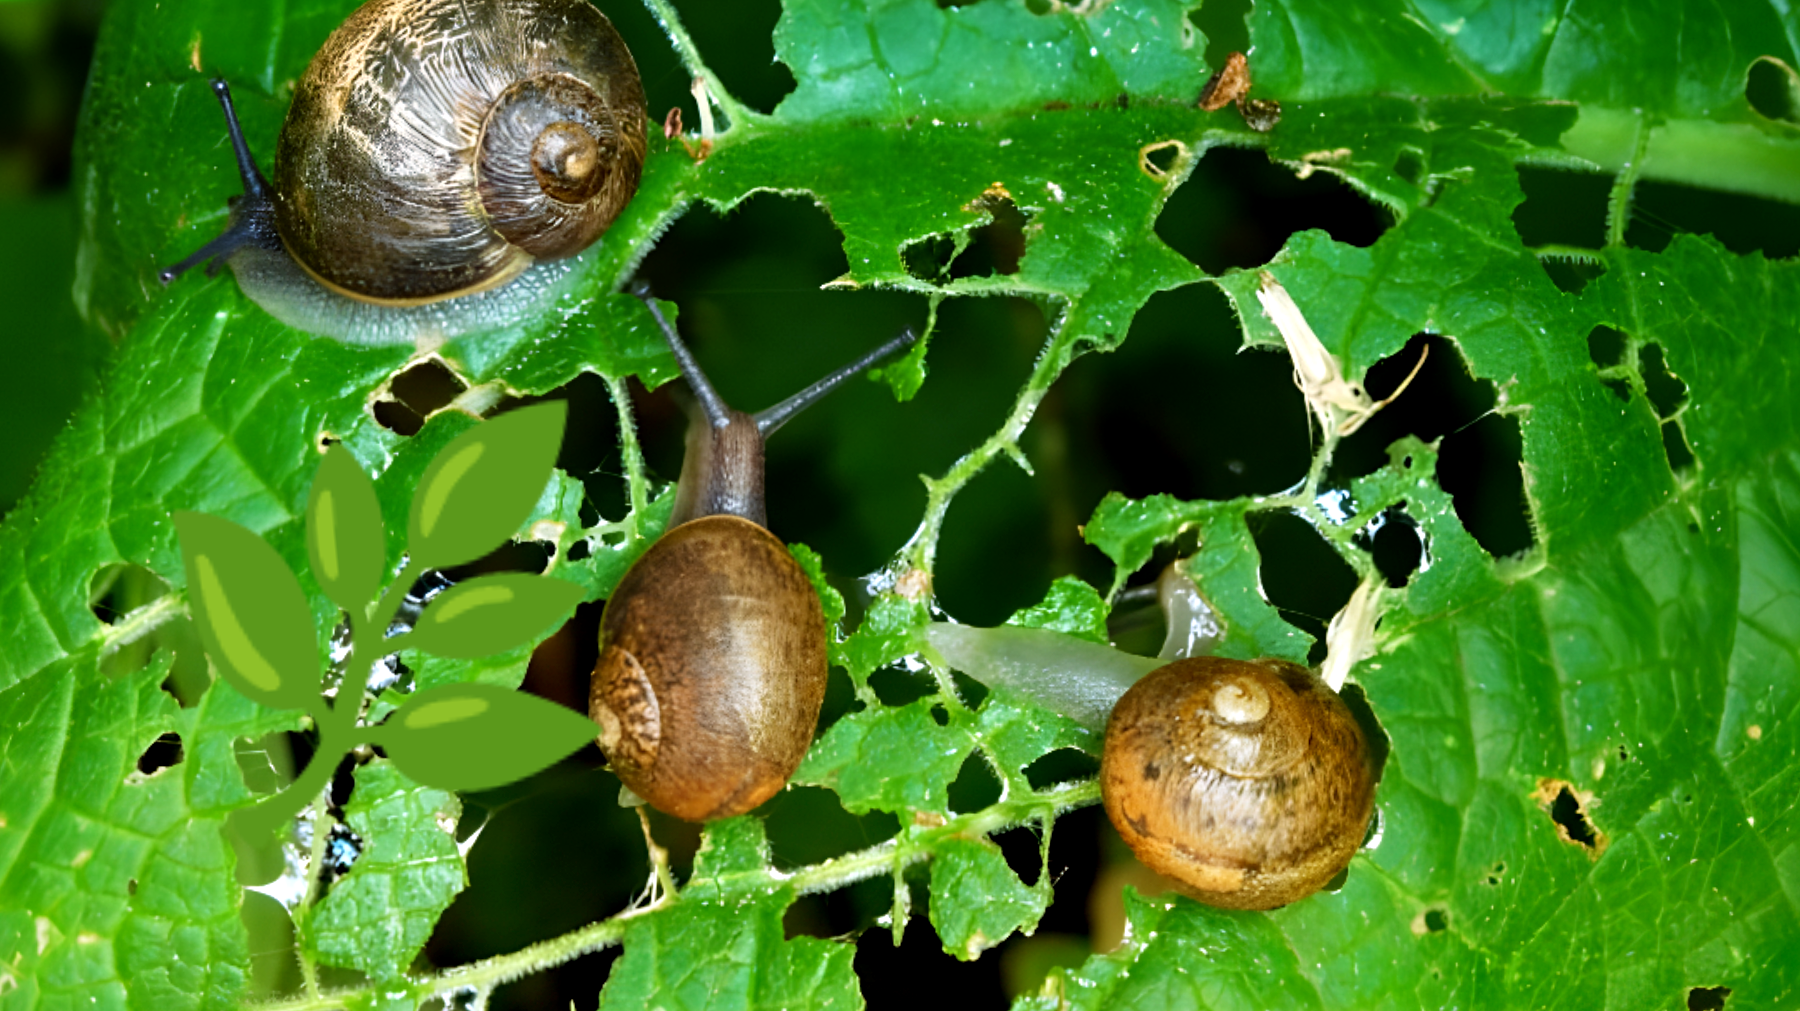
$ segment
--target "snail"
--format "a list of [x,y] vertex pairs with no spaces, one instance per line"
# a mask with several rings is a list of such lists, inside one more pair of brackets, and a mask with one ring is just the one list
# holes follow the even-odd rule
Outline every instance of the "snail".
[[[1376,766],[1362,728],[1336,690],[1311,669],[1279,659],[1235,660],[1216,657],[1144,658],[1047,630],[1013,627],[988,629],[934,622],[926,630],[926,641],[948,664],[989,685],[1013,688],[1097,731],[1104,727],[1100,780],[1104,806],[1116,830],[1145,865],[1175,881],[1182,892],[1211,906],[1267,910],[1305,897],[1328,885],[1361,846],[1372,814]],[[1217,633],[1218,625],[1197,592],[1185,595],[1164,586],[1163,601],[1194,609],[1186,618]],[[1171,614],[1170,644],[1189,637]]]
[[763,440],[784,422],[841,383],[916,340],[910,330],[788,399],[754,416],[735,411],[720,398],[644,287],[636,289],[661,328],[694,396],[684,464],[667,530],[625,573],[601,614],[600,653],[590,687],[590,714],[600,729],[597,741],[625,788],[658,810],[689,821],[715,820],[749,811],[784,787],[812,740],[826,685],[828,641],[817,591],[783,543],[766,529],[763,471]]
[[369,0],[332,33],[300,79],[280,135],[272,183],[261,174],[248,150],[225,81],[214,80],[243,183],[225,232],[158,276],[165,283],[208,260],[209,275],[228,262],[246,294],[278,319],[297,328],[360,343],[407,343],[426,336],[443,338],[512,321],[562,294],[573,268],[569,262],[604,233],[636,191],[646,150],[644,95],[633,58],[609,20],[585,0],[502,0],[474,5],[452,0]]

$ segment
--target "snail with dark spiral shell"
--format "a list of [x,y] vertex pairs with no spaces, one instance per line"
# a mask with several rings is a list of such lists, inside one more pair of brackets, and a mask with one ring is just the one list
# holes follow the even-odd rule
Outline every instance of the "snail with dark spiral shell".
[[585,0],[369,0],[330,36],[298,83],[278,144],[272,185],[259,173],[242,138],[224,81],[213,82],[227,117],[245,188],[225,233],[161,275],[165,283],[203,261],[228,261],[246,294],[291,326],[363,343],[405,342],[425,336],[446,337],[507,321],[518,299],[544,295],[561,275],[542,267],[578,254],[604,233],[636,191],[646,150],[645,102],[635,63],[609,20]]

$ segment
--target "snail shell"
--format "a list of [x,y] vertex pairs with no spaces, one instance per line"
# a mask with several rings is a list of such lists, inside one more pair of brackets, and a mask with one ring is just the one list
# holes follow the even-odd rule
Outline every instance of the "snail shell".
[[710,820],[749,811],[781,789],[809,747],[824,695],[828,665],[824,619],[817,593],[781,541],[756,523],[733,515],[710,515],[672,528],[632,566],[607,604],[600,629],[604,649],[594,673],[590,712],[600,726],[599,743],[625,786],[656,808],[689,821]]
[[308,273],[332,289],[364,300],[405,304],[477,292],[510,281],[537,259],[556,259],[578,253],[604,232],[636,191],[645,154],[645,101],[634,61],[611,23],[586,0],[511,0],[474,4],[458,0],[370,0],[329,37],[300,80],[281,135],[273,177],[276,226],[287,249]]
[[1362,842],[1373,810],[1374,772],[1363,732],[1344,702],[1309,669],[1276,659],[1249,661],[1197,656],[1156,669],[1124,694],[1108,722],[1101,769],[1102,796],[1110,819],[1137,856],[1152,869],[1176,880],[1184,894],[1224,908],[1268,909],[1311,895],[1345,867]]

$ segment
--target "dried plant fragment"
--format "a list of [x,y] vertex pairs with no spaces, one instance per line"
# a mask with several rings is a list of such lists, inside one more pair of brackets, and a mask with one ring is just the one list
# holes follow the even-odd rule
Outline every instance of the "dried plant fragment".
[[1198,104],[1201,109],[1210,112],[1217,111],[1227,105],[1241,100],[1249,91],[1252,83],[1246,56],[1240,52],[1232,52],[1228,57],[1224,66],[1212,75],[1201,92]]

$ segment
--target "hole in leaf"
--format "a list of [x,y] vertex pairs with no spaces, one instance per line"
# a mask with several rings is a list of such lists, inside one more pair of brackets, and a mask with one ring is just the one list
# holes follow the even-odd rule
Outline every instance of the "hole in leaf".
[[332,825],[321,864],[321,876],[327,884],[349,873],[364,849],[364,841],[340,817]]
[[417,434],[423,427],[424,419],[405,405],[393,400],[381,399],[375,401],[371,409],[374,418],[378,424],[398,435],[409,437]]
[[942,284],[951,279],[951,265],[959,256],[958,239],[961,233],[934,233],[903,245],[901,254],[904,270],[913,277],[930,284]]
[[1415,936],[1423,936],[1427,934],[1441,932],[1448,927],[1448,912],[1441,908],[1434,907],[1421,910],[1411,923],[1411,929]]
[[976,751],[966,758],[955,780],[950,783],[947,794],[949,810],[957,815],[981,810],[997,802],[1001,795],[1001,784],[981,751]]
[[989,688],[959,671],[952,671],[951,678],[957,695],[970,710],[978,709],[989,693]]
[[1395,174],[1410,184],[1417,185],[1424,173],[1424,162],[1423,153],[1415,148],[1408,147],[1402,149],[1395,162],[1394,168]]
[[1206,152],[1187,181],[1171,196],[1155,223],[1158,236],[1209,274],[1218,275],[1234,267],[1248,270],[1268,263],[1294,233],[1307,229],[1323,229],[1335,240],[1364,248],[1373,244],[1391,224],[1389,213],[1364,197],[1332,173],[1319,171],[1302,181],[1292,170],[1271,162],[1261,151],[1216,147]]
[[184,757],[184,749],[180,736],[172,732],[165,732],[152,742],[139,758],[136,764],[137,771],[144,776],[149,776],[181,762]]
[[1034,885],[1044,869],[1041,856],[1041,837],[1035,826],[1025,825],[998,833],[991,838],[1000,848],[1010,868],[1026,886]]
[[1730,987],[1719,986],[1715,987],[1695,987],[1688,990],[1686,1004],[1689,1011],[1722,1011],[1731,992]]
[[1181,499],[1229,500],[1240,496],[1277,493],[1303,479],[1311,460],[1311,439],[1304,400],[1293,382],[1291,361],[1283,354],[1242,351],[1241,334],[1226,297],[1211,285],[1192,285],[1154,295],[1132,321],[1128,340],[1114,353],[1083,358],[1050,391],[1054,398],[1060,389],[1066,399],[1045,405],[1059,407],[1071,457],[1092,463],[1087,483],[1074,489],[1074,501],[1085,503],[1078,521],[1112,488],[1133,499],[1165,492]]
[[845,810],[834,791],[825,788],[791,786],[777,794],[758,811],[763,818],[774,866],[789,869],[819,863],[850,850],[867,848],[891,838],[899,832],[899,820],[891,814],[877,811],[859,817]]
[[1506,864],[1503,862],[1499,862],[1491,869],[1485,879],[1485,883],[1491,886],[1495,886],[1499,885],[1506,871]]
[[1178,153],[1178,149],[1171,145],[1154,148],[1145,155],[1146,160],[1158,170],[1166,174],[1173,169]]
[[1065,748],[1048,753],[1025,767],[1024,773],[1033,788],[1041,790],[1058,784],[1090,778],[1098,774],[1099,762],[1097,758],[1077,749]]
[[241,737],[234,742],[234,756],[247,788],[254,793],[267,794],[277,792],[291,782],[295,775],[294,760],[295,748],[289,732],[277,731],[256,739]]
[[1588,851],[1590,857],[1598,857],[1606,847],[1609,839],[1589,820],[1588,811],[1593,799],[1591,794],[1579,793],[1569,782],[1545,778],[1540,780],[1533,795],[1539,806],[1547,812],[1555,825],[1558,837],[1565,842],[1582,846]]
[[[1359,683],[1353,681],[1345,684],[1340,696],[1363,732],[1368,748],[1371,763],[1374,770],[1375,782],[1379,782],[1385,770],[1385,762],[1391,751],[1391,739],[1378,719],[1368,701],[1366,692]],[[1372,819],[1368,831],[1372,837],[1381,816],[1378,810]]]
[[1443,437],[1437,471],[1439,486],[1452,495],[1454,508],[1463,526],[1489,554],[1499,559],[1529,550],[1535,542],[1524,487],[1522,460],[1522,439],[1518,418],[1507,414],[1490,413],[1468,426]]
[[926,672],[911,672],[899,667],[890,666],[876,671],[869,676],[868,683],[880,702],[891,707],[901,707],[937,692],[936,681]]
[[1315,637],[1311,663],[1318,663],[1324,659],[1324,635],[1327,622],[1346,604],[1357,586],[1357,577],[1350,567],[1311,525],[1293,513],[1282,509],[1253,513],[1248,518],[1249,528],[1261,557],[1259,580],[1263,594],[1287,622]]
[[[942,305],[931,348],[932,376],[910,405],[899,405],[879,383],[855,379],[799,414],[767,441],[764,485],[770,526],[781,538],[809,544],[839,573],[870,572],[886,563],[888,550],[917,525],[917,474],[942,468],[940,440],[954,440],[965,451],[992,432],[991,403],[1015,396],[1043,342],[1042,313],[1024,299],[957,299]],[[772,406],[911,325],[923,332],[927,301],[917,294],[825,287],[849,270],[841,234],[815,201],[762,193],[722,215],[696,203],[662,236],[638,270],[660,298],[679,309],[679,330],[722,397],[735,408],[752,412]],[[634,393],[633,405],[646,458],[655,474],[678,476],[685,451],[687,420],[673,393],[685,384],[673,381],[651,393]],[[625,503],[595,495],[603,515],[623,516]],[[976,317],[982,325],[964,332],[962,321]]]
[[101,567],[90,580],[89,597],[90,607],[96,618],[106,625],[113,626],[131,612],[166,596],[172,592],[168,584],[149,570],[133,564],[116,564]]
[[1660,344],[1648,343],[1641,348],[1639,354],[1639,371],[1644,381],[1646,394],[1660,417],[1666,419],[1674,416],[1687,401],[1687,385],[1668,369]]
[[389,385],[389,394],[420,417],[425,417],[449,405],[468,388],[467,384],[439,358],[426,358],[394,376]]
[[1697,461],[1687,441],[1679,421],[1672,420],[1662,424],[1662,438],[1666,456],[1673,472],[1680,475],[1694,467]]
[[1410,434],[1429,444],[1471,423],[1494,407],[1496,400],[1494,384],[1474,377],[1454,340],[1442,336],[1417,333],[1400,350],[1369,367],[1362,382],[1368,395],[1378,402],[1394,395],[1416,366],[1419,371],[1398,397],[1342,441],[1333,459],[1331,481],[1339,486],[1378,470],[1388,463],[1388,446]]
[[1597,250],[1606,244],[1607,207],[1613,180],[1611,176],[1598,173],[1576,172],[1522,165],[1518,170],[1520,187],[1525,199],[1513,210],[1512,218],[1522,243],[1529,250],[1553,245]]
[[591,548],[588,540],[584,538],[573,541],[565,554],[565,560],[572,563],[588,559],[591,555]]
[[993,219],[969,233],[969,241],[963,251],[949,265],[949,279],[1016,274],[1026,249],[1025,231],[1029,219],[1003,190],[991,188],[970,206],[985,212]]
[[1662,252],[1678,233],[1710,235],[1732,252],[1743,256],[1757,251],[1772,259],[1790,258],[1800,252],[1800,205],[1666,182],[1641,181],[1635,186],[1625,238],[1629,246],[1654,252]]
[[1611,327],[1601,325],[1593,328],[1588,337],[1590,357],[1596,366],[1601,369],[1607,369],[1624,364],[1627,348],[1627,340],[1624,334]]
[[1622,378],[1602,376],[1601,382],[1614,396],[1622,402],[1629,402],[1632,395],[1630,383]]
[[1606,265],[1601,261],[1592,257],[1563,256],[1552,254],[1540,254],[1538,258],[1540,265],[1559,290],[1569,294],[1579,294],[1589,282],[1606,274]]
[[1751,63],[1746,76],[1745,96],[1752,108],[1766,118],[1800,125],[1800,75],[1787,63],[1764,55]]
[[1405,503],[1401,502],[1379,514],[1356,534],[1353,541],[1370,553],[1374,563],[1391,588],[1403,588],[1420,568],[1426,556],[1425,534],[1405,511]]
[[1205,57],[1208,67],[1215,70],[1223,66],[1232,52],[1250,52],[1250,41],[1247,20],[1252,8],[1251,0],[1208,0],[1189,14],[1189,20],[1207,39]]

